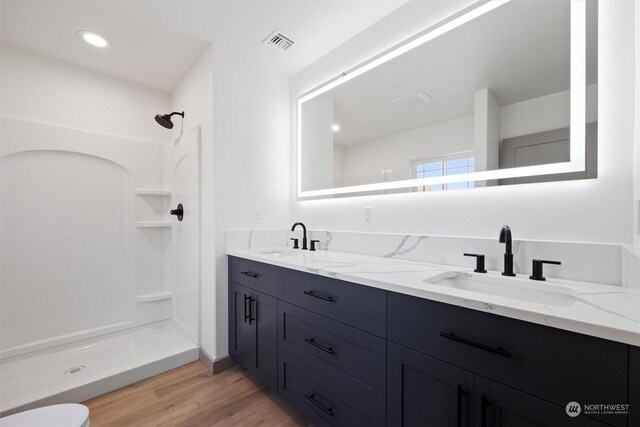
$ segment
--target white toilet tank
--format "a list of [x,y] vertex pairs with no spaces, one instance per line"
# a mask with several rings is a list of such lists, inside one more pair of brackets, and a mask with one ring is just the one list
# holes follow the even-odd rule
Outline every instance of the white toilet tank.
[[46,406],[0,418],[0,427],[89,427],[90,423],[89,418],[89,410],[86,406],[79,404],[60,404],[58,405]]

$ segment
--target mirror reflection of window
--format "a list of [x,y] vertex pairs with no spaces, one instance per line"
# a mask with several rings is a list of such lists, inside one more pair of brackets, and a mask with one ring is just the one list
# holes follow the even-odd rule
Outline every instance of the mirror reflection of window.
[[[475,159],[472,152],[434,158],[418,160],[414,162],[413,172],[413,178],[418,179],[470,173],[475,172]],[[461,182],[444,184],[429,185],[425,185],[417,187],[417,191],[440,191],[445,190],[474,188],[474,181]]]

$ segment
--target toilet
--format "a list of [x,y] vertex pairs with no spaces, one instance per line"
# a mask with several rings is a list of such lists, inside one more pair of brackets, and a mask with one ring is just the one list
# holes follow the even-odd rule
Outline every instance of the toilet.
[[0,418],[0,427],[90,427],[89,410],[85,405],[75,404],[63,404],[47,406],[34,409],[14,414],[6,417]]

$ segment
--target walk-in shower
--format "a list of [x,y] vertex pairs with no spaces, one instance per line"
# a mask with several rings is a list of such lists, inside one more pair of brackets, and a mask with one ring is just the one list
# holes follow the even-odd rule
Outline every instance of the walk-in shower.
[[[200,261],[199,202],[199,128],[195,127],[173,141],[153,142],[90,132],[49,124],[4,117],[1,121],[2,137],[0,156],[0,224],[2,229],[0,300],[0,411],[3,415],[45,404],[83,400],[197,359],[199,339],[199,265]],[[183,220],[179,221],[168,212],[180,203],[183,207]]]

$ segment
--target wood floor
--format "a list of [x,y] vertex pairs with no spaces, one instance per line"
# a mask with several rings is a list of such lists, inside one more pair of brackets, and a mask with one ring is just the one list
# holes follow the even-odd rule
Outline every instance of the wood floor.
[[198,361],[129,386],[84,402],[90,409],[91,427],[166,426],[240,426],[289,427],[306,425],[300,415],[272,392],[266,389],[242,368],[235,366],[217,374],[213,375]]

